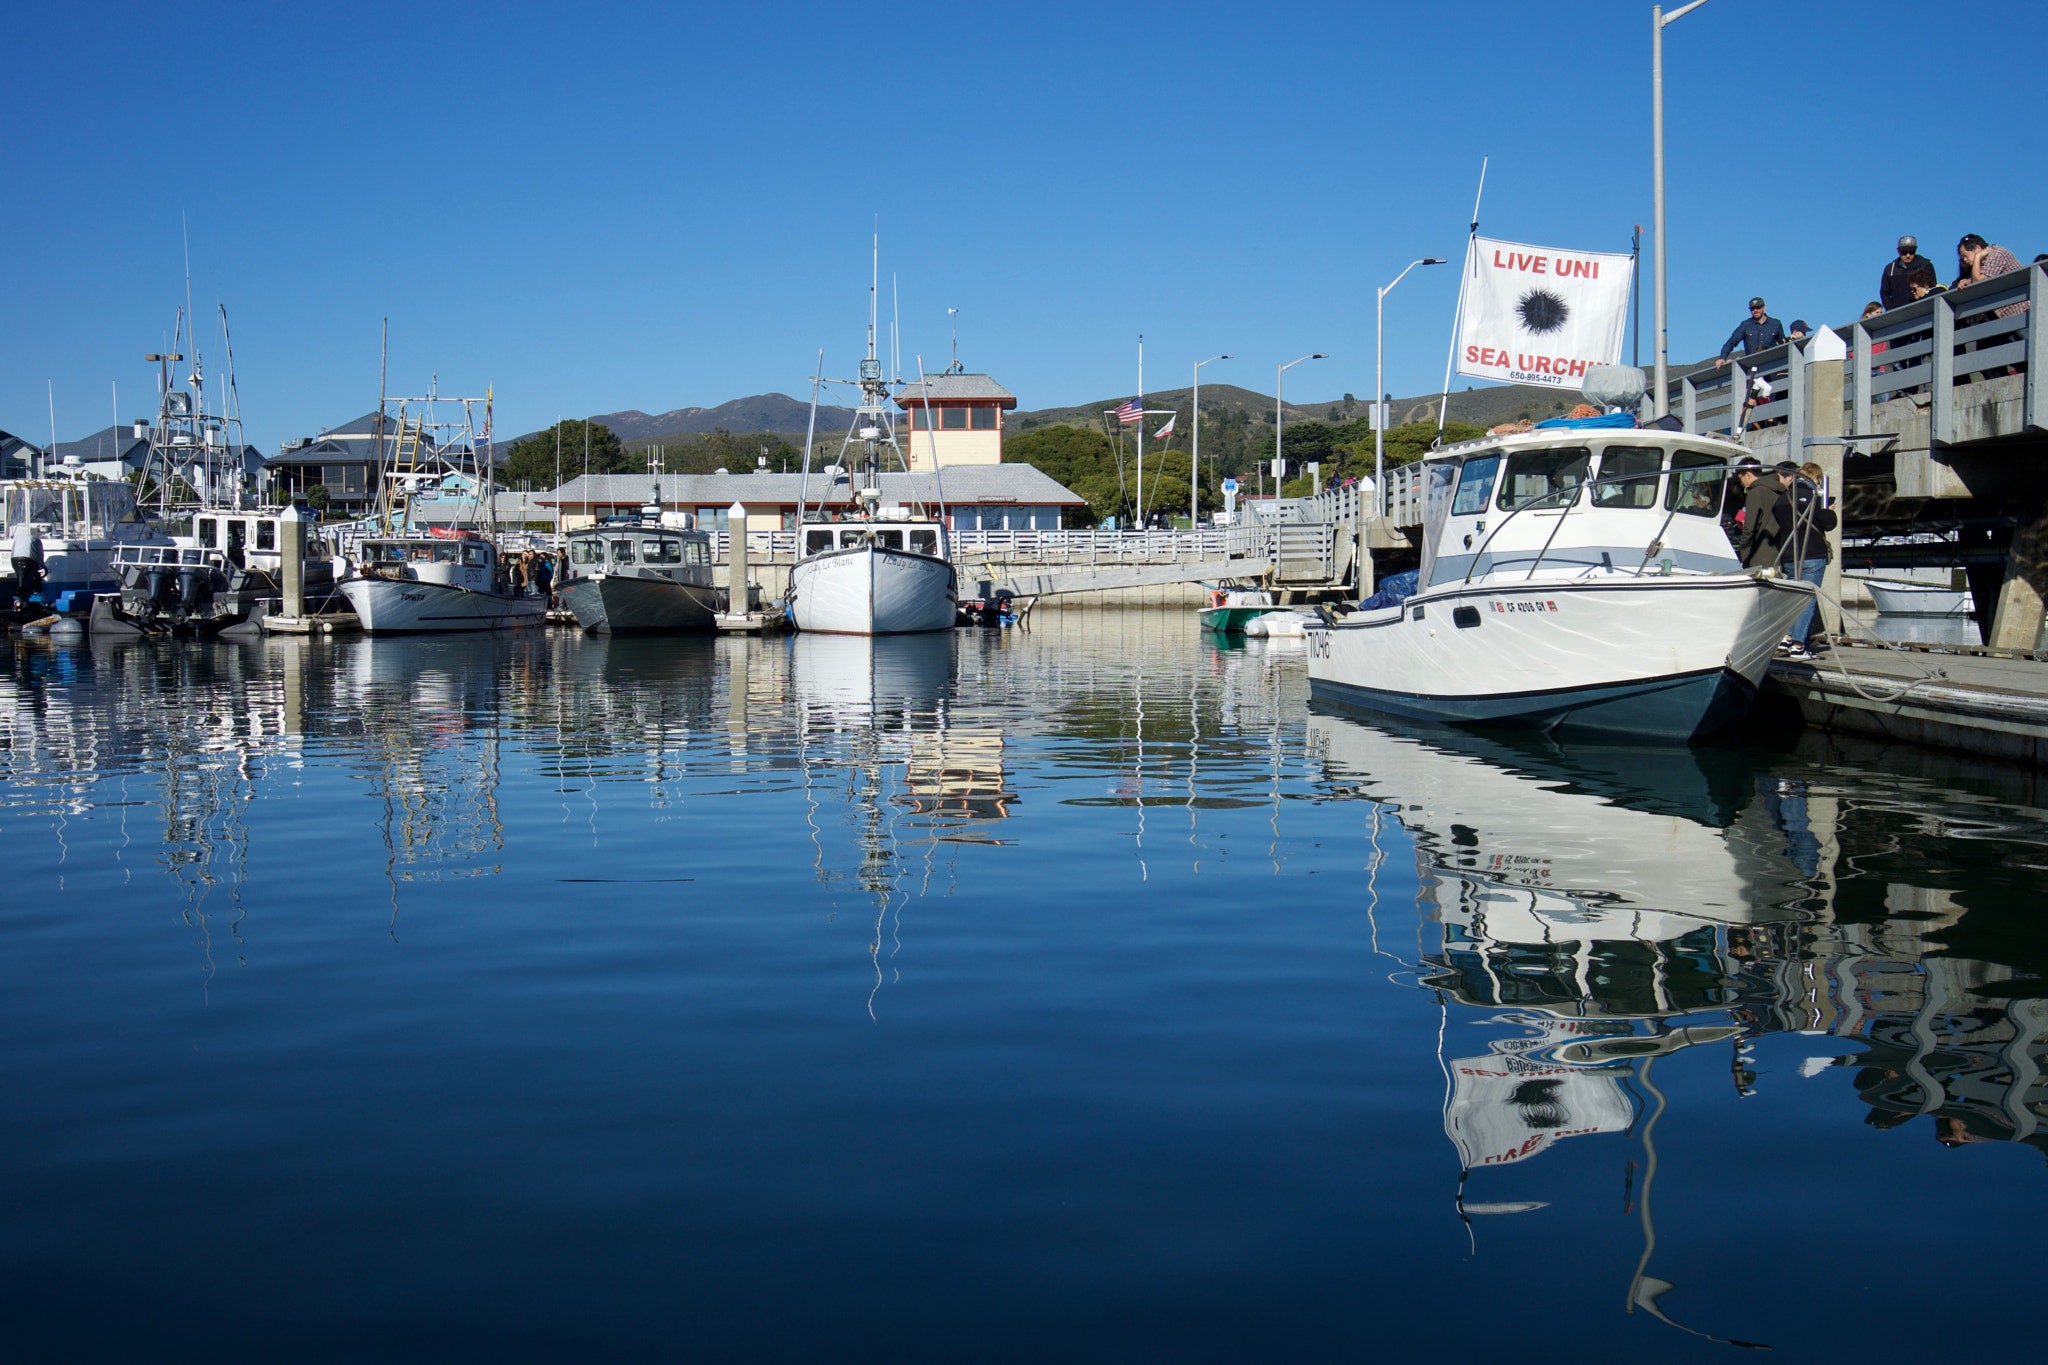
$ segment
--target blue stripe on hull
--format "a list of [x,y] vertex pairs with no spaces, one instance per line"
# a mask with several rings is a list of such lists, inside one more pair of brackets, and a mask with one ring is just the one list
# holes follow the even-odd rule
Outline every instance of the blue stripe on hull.
[[1311,679],[1311,696],[1341,706],[1429,721],[1547,731],[1561,736],[1610,739],[1684,741],[1730,724],[1748,711],[1756,695],[1753,684],[1724,668],[1576,689],[1528,693],[1461,696],[1428,696],[1387,692],[1321,679]]

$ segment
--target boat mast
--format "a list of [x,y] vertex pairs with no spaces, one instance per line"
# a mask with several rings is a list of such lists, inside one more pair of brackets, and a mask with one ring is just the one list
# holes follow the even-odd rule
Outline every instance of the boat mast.
[[901,468],[907,472],[910,466],[894,436],[890,393],[893,383],[883,374],[883,363],[877,352],[879,259],[879,238],[876,234],[872,248],[870,302],[865,358],[860,363],[857,384],[861,395],[858,408],[842,447],[842,465],[857,439],[862,447],[862,481],[855,498],[867,515],[879,500],[879,459],[882,446],[893,452]]

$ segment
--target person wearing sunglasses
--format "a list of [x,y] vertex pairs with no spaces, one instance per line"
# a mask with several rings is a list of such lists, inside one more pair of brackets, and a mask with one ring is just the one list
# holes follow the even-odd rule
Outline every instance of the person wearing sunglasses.
[[1765,300],[1761,296],[1750,299],[1750,317],[1739,324],[1724,344],[1716,361],[1716,369],[1724,367],[1734,348],[1740,343],[1746,356],[1785,342],[1786,336],[1783,326],[1778,320],[1768,316]]
[[1911,275],[1923,266],[1933,269],[1932,262],[1917,253],[1917,239],[1911,235],[1899,237],[1897,245],[1897,257],[1886,265],[1881,275],[1879,297],[1885,311],[1906,305],[1915,299],[1910,286]]

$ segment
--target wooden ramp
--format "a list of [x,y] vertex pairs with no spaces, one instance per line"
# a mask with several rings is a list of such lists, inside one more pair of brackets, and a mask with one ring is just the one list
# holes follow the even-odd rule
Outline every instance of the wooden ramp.
[[1837,646],[1813,662],[1781,660],[1772,664],[1765,688],[1793,700],[1806,724],[1822,729],[1850,731],[2040,767],[2048,764],[2048,666],[2035,651],[1941,650],[1911,647],[1899,649]]

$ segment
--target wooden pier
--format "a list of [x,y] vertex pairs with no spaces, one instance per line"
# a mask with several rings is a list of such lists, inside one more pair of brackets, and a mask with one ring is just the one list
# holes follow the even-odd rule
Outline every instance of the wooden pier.
[[1778,660],[1771,665],[1760,706],[1762,713],[1797,717],[1812,728],[1853,732],[2038,767],[2048,764],[2048,651],[1912,645],[1888,648],[1860,645],[1837,646],[1813,661]]

